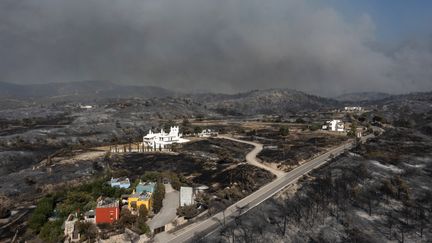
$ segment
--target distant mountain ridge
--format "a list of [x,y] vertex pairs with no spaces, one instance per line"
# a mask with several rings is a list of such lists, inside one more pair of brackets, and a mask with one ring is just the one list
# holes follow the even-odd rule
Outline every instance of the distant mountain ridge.
[[389,97],[393,95],[381,92],[357,92],[355,93],[349,93],[338,96],[335,99],[339,101],[348,102],[355,102],[372,101],[381,100]]
[[195,100],[206,105],[208,109],[210,109],[222,114],[232,115],[282,114],[289,112],[294,112],[318,110],[328,108],[337,107],[340,103],[335,100],[312,95],[299,91],[287,89],[268,89],[266,90],[256,90],[235,94],[205,94],[193,95]]
[[432,104],[432,92],[416,93],[401,95],[393,95],[375,92],[352,93],[340,96],[336,99],[326,98],[290,89],[277,89],[255,90],[233,94],[209,93],[181,93],[157,87],[147,86],[125,85],[107,81],[80,81],[82,82],[38,84],[24,85],[0,82],[0,100],[8,107],[19,107],[34,101],[44,103],[63,102],[61,101],[83,102],[114,98],[134,98],[149,99],[149,102],[158,105],[162,103],[169,103],[171,108],[166,111],[169,112],[177,107],[181,107],[192,110],[197,109],[203,113],[207,112],[230,116],[278,115],[287,115],[298,112],[325,111],[349,105],[369,106],[374,105],[384,106],[396,111],[402,106],[411,108],[416,111],[423,111]]
[[109,81],[93,80],[90,81],[84,81],[64,83],[57,83],[35,84],[24,85],[0,82],[0,97],[5,98],[18,98],[22,99],[33,98],[48,98],[52,97],[87,98],[91,97],[94,98],[114,98],[137,97],[141,97],[145,98],[171,96],[176,93],[163,88],[151,86],[120,85]]

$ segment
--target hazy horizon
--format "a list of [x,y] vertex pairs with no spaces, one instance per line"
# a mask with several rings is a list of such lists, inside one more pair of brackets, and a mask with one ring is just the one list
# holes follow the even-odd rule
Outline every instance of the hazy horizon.
[[77,1],[42,0],[37,2],[28,0],[19,1],[8,0],[0,2],[0,82],[28,84],[91,80],[107,80],[123,84],[156,86],[178,91],[201,91],[217,93],[235,93],[258,89],[287,88],[328,97],[355,92],[382,92],[396,94],[432,90],[432,32],[426,23],[432,19],[427,10],[432,4],[427,2],[385,1],[379,3],[369,0],[361,2],[331,0],[333,1],[272,0],[264,2],[255,0],[225,0],[216,2],[208,0],[147,0],[143,1],[133,0],[117,1],[107,0]]

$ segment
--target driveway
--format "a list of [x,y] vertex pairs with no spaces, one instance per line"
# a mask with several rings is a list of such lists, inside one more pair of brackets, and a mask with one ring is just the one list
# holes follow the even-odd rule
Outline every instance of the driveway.
[[172,188],[171,184],[165,184],[165,197],[163,201],[163,206],[160,212],[154,216],[148,225],[152,231],[156,228],[163,226],[173,221],[176,217],[176,211],[179,206],[179,192],[175,190]]
[[285,175],[286,173],[280,170],[275,169],[260,162],[257,156],[262,150],[263,149],[263,145],[255,142],[248,141],[237,139],[231,137],[225,136],[219,136],[217,137],[233,141],[247,144],[255,146],[254,147],[254,149],[247,154],[246,157],[246,161],[250,164],[268,171],[272,173],[278,177],[279,178]]

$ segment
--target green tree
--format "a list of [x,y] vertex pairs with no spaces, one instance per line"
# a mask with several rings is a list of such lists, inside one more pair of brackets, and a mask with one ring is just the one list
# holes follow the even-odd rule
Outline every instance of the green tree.
[[357,126],[356,123],[353,122],[351,125],[350,129],[347,134],[349,137],[356,137],[357,130]]
[[82,240],[89,240],[90,242],[98,237],[98,230],[95,225],[89,222],[83,222],[81,221],[77,223],[78,231],[81,235]]
[[137,229],[138,229],[140,234],[144,234],[148,232],[149,232],[149,228],[147,224],[148,216],[148,211],[147,207],[143,205],[139,209],[138,215],[136,223]]
[[59,209],[61,215],[65,217],[69,215],[69,214],[78,211],[76,210],[84,211],[89,208],[86,207],[86,205],[90,205],[89,203],[96,199],[89,193],[85,191],[83,191],[73,190],[68,192],[65,199],[58,205],[58,209]]
[[314,123],[309,126],[309,130],[314,131],[316,131],[320,129],[321,127],[321,125],[316,123]]
[[161,180],[161,173],[157,171],[146,171],[142,177],[141,177],[143,181],[149,181],[156,182]]
[[120,220],[116,224],[122,228],[128,227],[128,228],[132,227],[135,222],[137,221],[137,217],[136,215],[132,215],[130,211],[128,209],[122,210],[121,209],[121,213]]
[[177,210],[177,214],[186,218],[187,219],[193,218],[199,214],[199,210],[197,208],[195,204],[191,204],[193,205],[188,205],[181,207],[180,206]]
[[57,220],[55,221],[49,221],[45,223],[41,229],[39,234],[39,238],[43,240],[45,242],[59,242],[61,241],[63,237],[63,233],[62,226],[63,222],[61,220]]
[[183,119],[182,123],[182,127],[185,128],[190,126],[191,125],[190,121],[186,118],[184,119]]
[[199,126],[195,126],[194,128],[194,132],[195,134],[200,133],[201,133],[203,129]]
[[163,206],[163,202],[162,202],[165,196],[165,188],[163,183],[158,182],[156,185],[156,186],[153,197],[153,211],[156,213],[158,213],[162,207]]
[[285,126],[281,126],[279,129],[279,135],[284,136],[288,136],[289,134],[289,128]]
[[180,190],[180,188],[182,184],[180,181],[179,177],[175,174],[173,174],[170,178],[172,187],[174,188],[172,189],[179,190]]
[[53,197],[43,197],[38,203],[35,210],[34,211],[30,218],[29,223],[29,227],[37,233],[39,232],[45,223],[48,219],[54,208],[54,201]]
[[168,120],[168,121],[164,123],[163,128],[165,132],[169,132],[170,128],[171,127],[176,125],[176,123],[172,120]]

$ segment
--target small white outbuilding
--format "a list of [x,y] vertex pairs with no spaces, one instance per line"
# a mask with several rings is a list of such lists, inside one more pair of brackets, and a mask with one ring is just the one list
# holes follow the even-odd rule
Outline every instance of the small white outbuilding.
[[191,205],[194,203],[194,197],[193,188],[191,187],[180,187],[180,206],[184,206]]
[[327,121],[322,127],[323,130],[327,130],[334,131],[342,132],[345,131],[345,127],[343,122],[340,120],[330,120],[332,121]]

